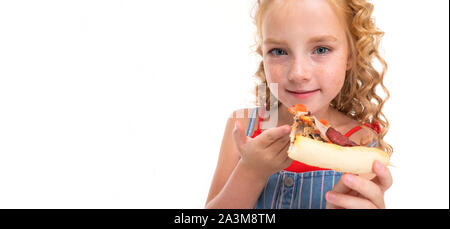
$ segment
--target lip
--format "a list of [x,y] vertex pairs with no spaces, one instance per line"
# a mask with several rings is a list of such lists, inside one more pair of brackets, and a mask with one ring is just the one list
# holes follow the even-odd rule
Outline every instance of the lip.
[[302,99],[307,98],[313,95],[318,91],[321,89],[315,89],[317,90],[305,91],[298,91],[300,92],[291,91],[287,90],[287,92],[297,98],[301,98]]

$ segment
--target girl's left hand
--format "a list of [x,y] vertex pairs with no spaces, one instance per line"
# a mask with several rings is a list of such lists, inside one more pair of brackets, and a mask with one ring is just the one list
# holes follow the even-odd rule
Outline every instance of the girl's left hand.
[[325,207],[329,209],[343,208],[348,209],[385,209],[384,194],[391,186],[393,182],[391,174],[388,168],[383,164],[377,161],[375,161],[372,169],[377,176],[373,179],[369,180],[360,176],[352,174],[344,174],[331,191],[327,192],[326,197],[327,202]]

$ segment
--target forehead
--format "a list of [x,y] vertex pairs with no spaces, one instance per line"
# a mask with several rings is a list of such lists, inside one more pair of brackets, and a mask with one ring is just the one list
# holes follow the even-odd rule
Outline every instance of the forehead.
[[270,38],[281,38],[286,41],[289,37],[294,37],[298,40],[306,40],[311,37],[325,34],[337,37],[341,41],[345,38],[344,25],[332,6],[328,2],[327,0],[275,0],[272,4],[264,16],[262,26],[262,31],[263,39]]

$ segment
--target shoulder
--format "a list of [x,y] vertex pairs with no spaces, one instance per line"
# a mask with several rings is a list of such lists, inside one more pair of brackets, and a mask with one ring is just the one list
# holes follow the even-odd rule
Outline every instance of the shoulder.
[[349,138],[351,140],[357,143],[362,146],[376,147],[377,145],[377,133],[373,130],[371,128],[367,127],[364,125],[360,124],[359,126],[361,126],[361,129],[352,134]]
[[376,146],[377,133],[372,129],[353,119],[347,116],[344,116],[340,128],[342,134],[346,134],[347,133],[354,128],[358,126],[362,128],[350,135],[349,139],[354,142],[362,146],[371,146],[375,145]]

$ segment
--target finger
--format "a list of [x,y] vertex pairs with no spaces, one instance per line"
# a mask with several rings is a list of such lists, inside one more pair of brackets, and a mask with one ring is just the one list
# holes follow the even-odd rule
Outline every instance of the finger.
[[[333,186],[332,190],[333,192],[345,194],[351,191],[351,189],[346,186],[343,181],[342,177],[341,175],[341,179],[339,179],[337,183]],[[329,209],[338,209],[343,207],[338,206],[331,202],[327,201],[326,204],[326,208]],[[328,194],[327,192],[326,197]]]
[[235,126],[232,133],[233,139],[236,145],[236,147],[240,152],[241,150],[243,145],[247,143],[249,141],[249,137],[245,135],[241,125],[237,120],[235,123]]
[[328,196],[331,191],[330,191],[326,193],[325,198],[327,200],[326,203],[326,209],[339,209],[340,207],[336,205],[329,201],[328,200],[329,198],[333,198],[332,197],[328,197]]
[[365,178],[351,174],[345,174],[342,179],[343,179],[345,185],[357,192],[360,195],[366,198],[374,204],[379,208],[385,208],[384,197],[384,195],[382,191],[378,185],[371,181]]
[[333,186],[332,190],[339,193],[343,193],[345,194],[351,191],[351,189],[345,185],[342,178],[345,174],[343,174],[336,184]]
[[290,146],[290,140],[291,139],[287,138],[287,142],[286,140],[283,147],[280,151],[279,149],[278,155],[280,156],[280,155],[282,156],[283,155],[287,156],[288,154],[287,152]]
[[266,148],[268,147],[278,139],[284,136],[288,136],[290,132],[291,128],[289,125],[285,125],[267,130],[255,138],[255,140],[261,142],[262,147]]
[[[326,209],[343,209],[343,208],[337,205],[336,205],[329,201],[326,201]],[[325,197],[327,198],[328,192],[327,192]]]
[[282,162],[283,169],[288,167],[292,164],[293,160],[289,157],[288,156],[287,151],[290,145],[290,144],[289,140],[284,147],[280,150],[276,156],[276,160]]
[[290,142],[289,136],[283,136],[275,141],[269,146],[265,149],[270,152],[275,152],[277,155],[280,154],[286,147],[285,151],[286,153],[287,149],[286,146],[288,146]]
[[353,196],[335,192],[334,191],[331,191],[327,192],[326,197],[327,203],[330,202],[330,208],[337,208],[341,207],[347,209],[375,209],[378,207],[377,206],[373,204],[373,203],[366,199]]
[[375,161],[373,165],[373,171],[375,172],[376,176],[376,177],[374,180],[380,187],[383,192],[387,191],[392,185],[393,183],[392,175],[391,175],[390,171],[385,165],[378,161]]
[[283,160],[282,166],[284,170],[285,169],[287,168],[292,164],[293,160],[294,159],[292,159],[286,155],[285,155],[281,157],[285,157],[281,159]]
[[335,205],[332,205],[328,206],[327,204],[326,209],[344,209],[341,207],[339,207]]

